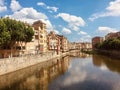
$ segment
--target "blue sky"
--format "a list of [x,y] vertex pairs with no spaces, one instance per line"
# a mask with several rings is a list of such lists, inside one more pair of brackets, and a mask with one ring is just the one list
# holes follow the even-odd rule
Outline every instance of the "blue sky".
[[67,37],[69,41],[74,42],[82,42],[91,41],[91,37],[92,38],[96,36],[104,36],[108,33],[111,32],[115,32],[120,31],[120,0],[0,0],[0,17],[4,17],[8,16],[15,19],[30,23],[31,25],[34,21],[41,20],[47,24],[47,31],[49,32],[53,30],[57,33],[60,34],[61,34]]

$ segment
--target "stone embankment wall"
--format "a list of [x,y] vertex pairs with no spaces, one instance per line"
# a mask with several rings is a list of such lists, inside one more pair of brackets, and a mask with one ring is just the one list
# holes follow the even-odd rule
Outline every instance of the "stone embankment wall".
[[[41,72],[43,73],[42,69],[45,69],[50,67],[51,66],[55,65],[55,62],[56,64],[58,59],[59,60],[61,60],[57,58],[57,59],[56,61],[56,57],[55,59],[52,59],[46,62],[41,63],[31,66],[27,68],[22,69],[9,74],[3,75],[0,76],[0,90],[3,90],[4,87],[8,87],[16,83],[20,82],[22,87],[23,84],[23,86],[27,84],[27,82],[29,85],[26,86],[30,87],[28,86],[32,84],[31,83],[33,80],[33,83],[35,78],[35,80],[38,79],[40,80],[36,80],[39,81],[39,84],[42,77],[42,80],[46,75],[41,74]],[[30,77],[34,75],[34,74],[38,76],[37,77]],[[44,80],[42,82],[43,87],[44,86],[45,86],[43,82]],[[29,80],[31,81],[29,83],[26,81]],[[20,89],[19,87],[19,90],[21,90],[24,88]],[[4,90],[8,90],[6,89],[8,88],[4,89]],[[31,90],[31,89],[27,89],[27,90]],[[41,77],[40,75],[41,75],[43,76]],[[32,89],[32,90],[34,89],[32,87]],[[32,80],[30,79],[32,78]],[[22,82],[24,83],[21,83]]]
[[37,64],[41,62],[47,61],[51,59],[58,58],[66,55],[69,53],[63,53],[58,55],[51,53],[47,53],[49,54],[46,54],[42,55],[44,54],[34,55],[29,55],[25,56],[17,57],[8,58],[0,59],[0,75],[6,74],[11,72],[15,72],[14,71],[22,69],[33,65]]

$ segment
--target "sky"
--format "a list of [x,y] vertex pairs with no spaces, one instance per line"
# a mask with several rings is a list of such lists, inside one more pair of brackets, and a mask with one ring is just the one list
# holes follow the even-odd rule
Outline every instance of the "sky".
[[96,36],[100,36],[104,37],[107,33],[112,32],[116,32],[120,31],[120,0],[0,0],[0,17],[8,17],[23,21],[31,24],[35,21],[40,20],[47,24],[47,31],[49,32],[54,30],[57,34],[63,35],[68,38],[69,41],[74,42],[91,42],[91,39]]

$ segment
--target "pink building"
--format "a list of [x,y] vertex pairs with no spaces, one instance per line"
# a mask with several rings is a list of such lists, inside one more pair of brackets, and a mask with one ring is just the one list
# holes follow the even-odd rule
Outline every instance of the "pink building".
[[104,37],[96,37],[92,38],[92,48],[95,48],[95,45],[98,43],[102,43],[104,39],[102,38]]

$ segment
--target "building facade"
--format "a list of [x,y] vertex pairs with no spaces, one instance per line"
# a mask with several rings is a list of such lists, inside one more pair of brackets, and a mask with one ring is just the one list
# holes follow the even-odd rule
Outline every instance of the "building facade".
[[92,44],[89,42],[84,42],[80,43],[80,49],[89,50],[93,49],[92,48]]
[[70,43],[70,50],[91,50],[92,48],[92,44],[89,42],[79,42],[75,43],[77,42],[74,42]]
[[69,45],[69,50],[73,50],[80,49],[80,47],[79,43],[74,42],[70,42]]
[[69,50],[68,45],[69,42],[68,41],[66,37],[62,35],[56,35],[59,37],[60,41],[60,50],[61,52],[65,52]]
[[105,36],[105,40],[112,39],[112,38],[116,38],[120,37],[120,32],[115,32],[117,33],[109,33]]
[[98,43],[102,43],[104,41],[103,37],[95,37],[93,38],[92,39],[92,48],[95,48],[95,45]]
[[48,34],[47,38],[48,42],[48,44],[47,42],[48,48],[49,51],[53,51],[57,53],[57,55],[60,51],[60,39],[58,35],[54,33],[56,32],[52,31]]
[[48,50],[52,51],[56,51],[57,53],[60,52],[65,52],[69,50],[68,43],[69,43],[67,39],[67,38],[62,35],[55,34],[54,30],[53,32],[52,30],[48,35]]
[[35,39],[35,48],[37,53],[40,53],[47,52],[47,35],[46,24],[39,20],[35,22],[34,21],[33,25],[32,25],[35,32],[35,37],[34,35]]

